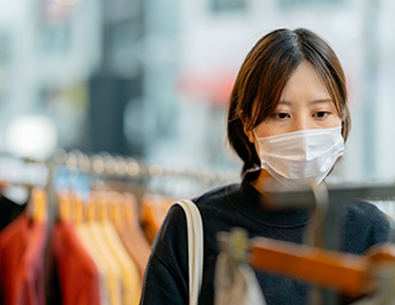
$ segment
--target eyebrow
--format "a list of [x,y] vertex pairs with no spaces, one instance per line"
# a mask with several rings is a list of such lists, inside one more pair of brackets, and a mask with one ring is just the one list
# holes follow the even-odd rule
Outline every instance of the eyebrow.
[[[314,100],[308,103],[309,106],[316,105],[316,104],[333,103],[332,99],[326,98],[328,99],[322,99]],[[281,100],[278,105],[282,105],[291,106],[294,104],[292,102],[285,100]]]
[[332,99],[318,99],[320,100],[315,100],[308,103],[311,107],[311,105],[322,104],[329,103],[333,103]]

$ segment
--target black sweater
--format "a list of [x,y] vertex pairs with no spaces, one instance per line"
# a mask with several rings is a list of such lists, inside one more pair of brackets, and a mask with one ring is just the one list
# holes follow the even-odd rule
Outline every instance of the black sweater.
[[[230,185],[213,190],[193,200],[197,205],[202,215],[204,235],[204,266],[202,286],[198,304],[208,305],[213,303],[214,289],[213,283],[216,259],[218,254],[216,235],[219,231],[228,231],[233,227],[242,227],[248,231],[249,237],[262,236],[297,243],[302,243],[303,234],[310,217],[310,211],[280,212],[265,210],[258,200],[260,194],[245,177],[241,184]],[[140,304],[188,304],[189,292],[187,232],[185,215],[181,207],[175,205],[170,210],[155,240],[152,253],[146,271]],[[389,225],[382,212],[373,205],[366,202],[359,201],[346,204],[341,211],[342,233],[342,250],[350,253],[361,254],[374,244],[386,242],[388,237]],[[256,274],[268,305],[295,304],[306,304],[308,286],[303,282],[285,277],[258,271]]]

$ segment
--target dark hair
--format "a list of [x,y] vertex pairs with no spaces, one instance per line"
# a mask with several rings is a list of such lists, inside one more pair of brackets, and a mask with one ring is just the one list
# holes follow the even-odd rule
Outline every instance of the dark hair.
[[[285,29],[279,29],[271,32],[260,39],[249,52],[239,71],[230,98],[228,113],[227,135],[230,145],[244,162],[242,173],[251,168],[260,164],[260,162],[253,143],[250,143],[243,129],[242,119],[247,125],[246,130],[252,130],[264,120],[273,114],[280,100],[284,87],[302,61],[308,61],[313,67],[328,91],[342,120],[342,135],[345,141],[349,133],[351,124],[349,112],[347,105],[347,92],[345,75],[339,60],[329,44],[310,30],[300,28],[295,30]],[[257,100],[261,101],[255,104]]]

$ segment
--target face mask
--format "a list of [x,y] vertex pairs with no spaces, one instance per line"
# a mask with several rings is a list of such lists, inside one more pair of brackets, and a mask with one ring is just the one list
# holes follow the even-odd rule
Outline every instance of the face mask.
[[258,138],[254,130],[254,134],[258,144],[261,163],[261,168],[265,170],[283,186],[290,187],[306,186],[315,187],[327,176],[337,160],[344,152],[344,141],[341,135],[341,126],[336,128],[303,130],[269,137]]

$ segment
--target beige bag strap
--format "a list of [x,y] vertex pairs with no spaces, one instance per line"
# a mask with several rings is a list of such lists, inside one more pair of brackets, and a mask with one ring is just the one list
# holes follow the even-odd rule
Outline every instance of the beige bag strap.
[[187,199],[183,199],[176,202],[172,205],[178,205],[182,207],[185,213],[187,221],[188,239],[188,248],[189,282],[189,290],[190,294],[189,305],[197,305],[202,281],[203,265],[203,228],[201,216],[199,211],[196,205],[192,201]]

